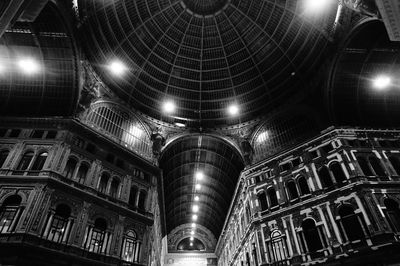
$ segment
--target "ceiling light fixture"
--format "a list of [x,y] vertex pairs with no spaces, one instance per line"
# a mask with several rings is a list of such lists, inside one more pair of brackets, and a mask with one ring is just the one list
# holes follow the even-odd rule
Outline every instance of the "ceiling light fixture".
[[195,232],[193,230],[189,233],[192,235],[194,235]]
[[193,243],[190,243],[190,246],[193,246]]
[[196,175],[195,174],[197,180],[202,180],[204,178],[204,174],[201,172],[197,172]]
[[194,199],[195,201],[199,201],[199,196],[195,196]]
[[190,237],[190,241],[193,241],[194,239],[194,237]]
[[193,205],[192,210],[194,211],[192,212],[196,212],[195,213],[199,211],[199,206],[197,205]]
[[235,104],[232,105],[228,107],[228,111],[230,115],[235,116],[239,114],[239,107]]
[[21,59],[18,61],[18,65],[22,72],[28,75],[36,74],[40,70],[40,66],[38,62],[35,60],[31,58],[23,58],[25,59]]
[[194,221],[197,221],[198,217],[198,215],[194,214],[192,217],[193,222]]
[[378,75],[373,81],[373,85],[375,88],[380,90],[385,89],[389,87],[391,83],[391,78],[389,76],[385,75]]
[[175,102],[168,100],[170,101],[166,101],[163,106],[163,110],[167,113],[173,113],[175,111],[176,107],[174,103]]
[[196,190],[200,190],[201,189],[201,185],[200,184],[196,184],[195,187]]
[[120,75],[124,74],[127,69],[126,67],[121,61],[115,60],[109,65],[109,69],[111,73],[117,76],[122,76]]
[[197,227],[196,226],[195,222],[194,224],[193,222],[191,226],[193,227],[191,228],[193,228]]

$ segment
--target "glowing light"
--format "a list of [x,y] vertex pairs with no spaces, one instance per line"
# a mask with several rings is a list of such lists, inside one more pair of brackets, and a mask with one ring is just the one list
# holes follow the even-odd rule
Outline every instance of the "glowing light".
[[193,243],[190,243],[190,246],[193,246]]
[[196,232],[192,231],[190,233],[191,235],[195,235],[193,234]]
[[198,219],[198,215],[195,214],[192,216],[192,220],[195,221]]
[[197,180],[202,180],[204,178],[204,174],[201,172],[197,172],[196,175],[195,174]]
[[200,184],[196,184],[195,187],[196,190],[200,190],[201,189],[201,185]]
[[307,11],[308,12],[312,13],[316,13],[324,11],[328,6],[329,3],[333,1],[331,0],[305,0],[305,7]]
[[187,126],[183,123],[175,122],[175,125],[182,128]]
[[266,131],[262,132],[257,138],[257,142],[259,143],[262,143],[266,141],[268,139],[269,135],[268,131]]
[[373,81],[373,86],[377,89],[385,89],[390,86],[391,82],[391,78],[389,76],[383,75],[379,75],[381,76],[377,76]]
[[195,196],[194,199],[195,201],[199,201],[199,196]]
[[193,241],[194,239],[194,237],[190,237],[190,241]]
[[116,60],[117,61],[113,61],[109,66],[109,69],[112,74],[119,76],[123,74],[124,74],[127,69],[125,65],[120,61]]
[[199,206],[197,205],[193,205],[192,210],[194,211],[192,212],[196,212],[195,213],[199,211]]
[[196,226],[195,222],[194,224],[193,222],[191,226],[193,227],[191,228],[193,228],[197,227]]
[[166,101],[163,106],[163,110],[167,113],[173,113],[175,111],[176,107],[174,103],[175,102],[170,101]]
[[238,106],[234,104],[234,105],[229,106],[228,109],[229,114],[233,116],[238,115],[239,111],[239,107]]
[[20,59],[18,62],[18,67],[20,68],[22,72],[28,75],[30,75],[38,73],[40,69],[40,67],[39,63],[35,60],[31,58],[23,58],[25,59]]

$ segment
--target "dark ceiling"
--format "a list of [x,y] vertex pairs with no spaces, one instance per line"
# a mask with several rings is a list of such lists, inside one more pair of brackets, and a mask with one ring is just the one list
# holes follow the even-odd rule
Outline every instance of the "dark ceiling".
[[[193,208],[195,194],[199,196],[199,210],[197,223],[202,225],[211,230],[215,237],[218,238],[224,222],[240,172],[243,168],[243,161],[238,151],[222,139],[206,135],[191,135],[179,139],[167,146],[160,159],[160,166],[163,170],[164,174],[165,200],[166,208],[167,229],[168,233],[176,227],[182,224],[192,223]],[[204,175],[203,180],[199,182],[202,186],[200,190],[195,191],[196,178],[194,174],[200,170]]]
[[[336,14],[335,1],[329,12],[316,18],[304,14],[304,1],[282,0],[142,0],[133,1],[113,0],[115,1],[80,0],[79,5],[83,20],[82,34],[91,60],[108,85],[133,106],[151,116],[169,122],[171,117],[162,117],[161,105],[167,99],[173,99],[178,107],[174,117],[192,120],[191,124],[206,127],[224,124],[233,124],[250,120],[264,112],[275,108],[303,89],[308,75],[312,74],[325,48],[329,43],[328,38]],[[119,78],[110,75],[105,67],[112,59],[119,59],[130,68],[130,72]],[[233,103],[237,103],[241,110],[239,118],[229,119],[226,108]]]

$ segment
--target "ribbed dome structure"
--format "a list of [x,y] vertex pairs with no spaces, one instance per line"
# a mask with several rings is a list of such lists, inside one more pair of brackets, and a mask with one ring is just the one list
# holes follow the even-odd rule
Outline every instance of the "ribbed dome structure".
[[[130,1],[118,0],[112,1],[82,0],[78,2],[84,23],[82,31],[90,58],[107,84],[134,107],[156,118],[171,121],[170,117],[163,117],[161,106],[164,100],[172,99],[178,108],[172,116],[189,120],[195,126],[210,127],[216,125],[244,122],[285,102],[290,97],[304,89],[307,76],[313,73],[329,40],[329,32],[333,24],[337,9],[335,1],[327,13],[322,16],[308,16],[304,10],[304,1],[280,0],[145,0]],[[106,67],[114,59],[120,60],[129,67],[129,71],[120,77],[112,76]],[[230,118],[226,110],[231,103],[239,104],[240,116],[234,119]]]

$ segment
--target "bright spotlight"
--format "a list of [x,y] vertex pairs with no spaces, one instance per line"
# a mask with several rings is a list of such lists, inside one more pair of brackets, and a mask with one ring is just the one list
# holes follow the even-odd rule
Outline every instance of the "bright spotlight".
[[192,223],[191,227],[194,228],[196,227],[196,224],[194,223]]
[[192,217],[192,220],[195,221],[199,218],[198,217],[195,213]]
[[199,201],[199,196],[195,196],[194,199],[195,201]]
[[197,172],[196,175],[195,174],[197,180],[202,180],[204,178],[204,174],[201,172]]
[[239,111],[239,107],[238,106],[234,104],[234,105],[229,106],[228,109],[229,114],[233,116],[238,115]]
[[31,58],[23,58],[25,59],[20,59],[18,62],[18,66],[24,74],[31,75],[37,73],[38,71],[39,73],[40,67],[39,63],[35,60]]
[[127,69],[125,65],[120,61],[114,61],[109,65],[109,69],[111,73],[117,76],[124,74]]
[[373,81],[373,86],[377,89],[385,89],[390,86],[391,82],[391,78],[389,76],[383,75],[379,75],[381,76],[377,76]]
[[195,235],[193,234],[196,232],[192,231],[190,233],[191,235]]
[[305,7],[307,11],[308,12],[315,13],[324,11],[332,0],[305,0]]
[[201,185],[200,184],[196,184],[195,187],[196,190],[200,190],[201,189]]
[[175,102],[170,101],[166,101],[163,106],[164,111],[167,113],[173,113],[175,111],[176,107],[174,103]]
[[193,212],[195,212],[195,213],[199,211],[199,206],[198,205],[194,205],[192,208]]
[[193,243],[190,243],[190,246],[193,246]]

